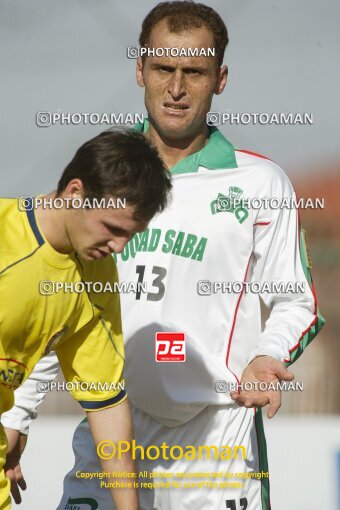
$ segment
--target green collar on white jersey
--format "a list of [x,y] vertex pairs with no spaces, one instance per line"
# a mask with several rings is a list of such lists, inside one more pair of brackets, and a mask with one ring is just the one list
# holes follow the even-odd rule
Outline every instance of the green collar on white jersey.
[[[177,174],[184,173],[197,172],[200,165],[201,166],[212,170],[232,168],[237,168],[234,146],[227,140],[217,128],[209,126],[210,135],[209,140],[203,149],[185,158],[180,161],[170,169],[171,173]],[[147,132],[149,128],[149,124],[148,119],[144,119],[144,123],[137,123],[134,129],[141,132]]]

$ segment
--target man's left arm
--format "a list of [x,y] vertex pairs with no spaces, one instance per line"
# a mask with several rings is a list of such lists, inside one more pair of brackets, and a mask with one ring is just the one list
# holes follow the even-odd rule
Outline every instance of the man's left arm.
[[[241,382],[251,381],[278,382],[284,380],[292,380],[293,376],[287,369],[300,355],[320,330],[325,321],[319,312],[310,269],[310,265],[303,233],[297,208],[284,207],[263,212],[263,218],[258,219],[254,234],[254,263],[253,280],[277,288],[268,292],[261,292],[261,298],[270,311],[270,315],[254,349],[248,359],[248,364],[243,373]],[[234,400],[247,407],[260,407],[269,404],[268,416],[272,417],[280,406],[281,396],[279,391],[248,392],[241,390],[238,394],[234,391],[231,395]],[[286,199],[287,204],[296,197],[293,191]]]
[[[100,315],[55,349],[66,381],[69,382],[70,392],[87,414],[89,425],[95,445],[102,443],[103,448],[96,451],[104,472],[121,472],[119,482],[126,485],[121,488],[109,488],[117,510],[139,510],[138,493],[134,481],[136,467],[131,450],[127,451],[120,458],[116,455],[112,455],[112,445],[123,441],[131,446],[133,438],[132,420],[123,378],[124,362],[124,349],[122,333],[120,301],[118,294],[110,294],[106,304]],[[116,275],[111,275],[111,281],[118,281]]]
[[[137,489],[136,491],[138,479],[137,469],[130,450],[133,438],[133,428],[130,407],[127,399],[116,406],[93,412],[87,412],[88,422],[100,461],[104,472],[109,473],[118,472],[122,475],[119,479],[120,484],[120,488],[111,489],[111,493],[116,505],[116,509],[127,510],[138,510],[139,506]],[[115,453],[113,450],[113,444],[116,449]]]

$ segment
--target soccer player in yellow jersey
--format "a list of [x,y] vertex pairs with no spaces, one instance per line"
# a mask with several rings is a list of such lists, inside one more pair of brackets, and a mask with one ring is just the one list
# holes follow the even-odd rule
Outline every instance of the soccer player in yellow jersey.
[[[25,381],[39,359],[52,350],[57,353],[66,381],[72,383],[74,397],[86,411],[95,443],[105,441],[132,440],[132,424],[124,385],[110,383],[123,383],[124,356],[119,297],[115,292],[94,292],[95,288],[105,288],[105,282],[117,282],[117,270],[111,252],[121,253],[125,245],[136,232],[145,230],[150,219],[165,208],[171,187],[169,177],[157,153],[140,133],[104,132],[83,145],[66,168],[55,192],[38,199],[0,199],[0,415],[12,407],[14,400],[14,390]],[[3,469],[6,459],[7,439],[0,424],[0,510],[10,509],[10,480],[5,477]],[[138,497],[136,491],[132,488],[111,491],[118,510],[138,510]],[[134,463],[129,456],[118,460],[104,460],[102,466],[105,471],[135,471]],[[72,291],[81,282],[87,288],[80,292]]]

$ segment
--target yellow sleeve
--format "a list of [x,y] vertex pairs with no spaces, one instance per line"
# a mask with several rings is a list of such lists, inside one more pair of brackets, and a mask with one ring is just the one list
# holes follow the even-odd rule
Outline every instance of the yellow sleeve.
[[8,411],[14,404],[14,390],[22,384],[24,380],[28,375],[28,368],[21,362],[7,355],[0,337],[0,418],[2,413]]
[[55,349],[65,378],[69,385],[69,390],[72,395],[86,411],[94,411],[115,406],[127,398],[124,386],[123,372],[124,366],[124,349],[122,333],[120,302],[118,295],[113,296],[114,309],[110,308],[104,310],[102,314],[69,339]]

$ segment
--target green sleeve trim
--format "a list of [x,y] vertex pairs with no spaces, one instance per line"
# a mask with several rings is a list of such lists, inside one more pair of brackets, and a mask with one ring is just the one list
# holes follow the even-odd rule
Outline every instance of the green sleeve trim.
[[[316,319],[314,322],[303,335],[300,339],[298,345],[290,354],[290,360],[285,362],[285,366],[287,367],[294,363],[300,356],[306,348],[312,341],[316,336],[325,324],[325,320],[316,306]],[[305,276],[313,295],[316,303],[316,298],[313,283],[311,272],[311,268],[312,266],[310,258],[308,254],[305,237],[305,232],[302,228],[300,231],[300,257]]]

